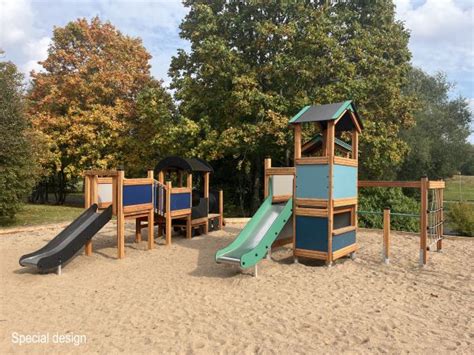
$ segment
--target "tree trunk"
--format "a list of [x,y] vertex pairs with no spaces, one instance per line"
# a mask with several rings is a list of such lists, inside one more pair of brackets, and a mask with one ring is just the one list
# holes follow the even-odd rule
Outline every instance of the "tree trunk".
[[259,155],[258,154],[254,160],[254,177],[252,186],[251,197],[251,214],[253,215],[259,207],[261,203],[260,194],[261,186],[261,182],[262,166],[263,162]]

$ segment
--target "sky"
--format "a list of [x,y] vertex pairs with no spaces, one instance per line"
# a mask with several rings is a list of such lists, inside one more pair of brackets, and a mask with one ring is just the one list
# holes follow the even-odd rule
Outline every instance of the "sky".
[[[0,0],[0,46],[5,52],[0,60],[12,60],[26,76],[33,70],[42,70],[38,62],[45,59],[54,26],[63,26],[67,23],[80,17],[90,18],[97,15],[103,20],[108,20],[124,33],[128,35],[141,37],[146,48],[153,57],[151,61],[152,74],[168,84],[170,80],[167,74],[171,58],[179,48],[189,49],[189,43],[179,38],[179,25],[187,12],[180,0]],[[445,73],[449,81],[456,84],[450,95],[454,97],[461,95],[469,101],[472,113],[474,110],[474,0],[395,0],[397,19],[403,21],[411,34],[409,46],[413,56],[412,63],[431,74],[440,71]],[[470,141],[474,144],[474,133],[470,136]]]

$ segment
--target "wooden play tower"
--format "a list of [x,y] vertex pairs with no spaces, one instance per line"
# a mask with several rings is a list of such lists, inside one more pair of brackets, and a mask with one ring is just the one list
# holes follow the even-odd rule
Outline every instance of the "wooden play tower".
[[[329,265],[336,259],[354,253],[357,249],[356,237],[357,219],[358,143],[358,136],[361,132],[362,124],[352,100],[333,104],[314,106],[306,106],[294,117],[290,121],[294,128],[294,160],[296,176],[294,181],[293,232],[293,243],[295,262],[301,257],[323,260]],[[307,125],[317,125],[321,133],[322,141],[322,149],[312,152],[312,156],[302,156],[302,128]],[[336,148],[336,141],[349,141],[347,150],[343,152]]]

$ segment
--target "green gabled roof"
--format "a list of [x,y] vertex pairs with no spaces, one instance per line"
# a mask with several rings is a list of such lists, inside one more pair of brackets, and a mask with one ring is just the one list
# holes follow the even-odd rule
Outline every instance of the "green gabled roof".
[[[313,138],[302,145],[302,149],[304,153],[306,147],[308,147],[306,149],[310,149],[310,146],[314,146],[316,144],[321,142],[322,144],[322,135],[323,134],[319,133],[317,135],[313,137]],[[350,152],[352,151],[352,146],[349,144],[338,138],[335,138],[335,144],[346,150]]]
[[302,109],[291,119],[289,123],[292,124],[307,122],[323,122],[337,119],[347,110],[354,112],[356,118],[362,129],[362,122],[358,114],[354,104],[351,100],[347,100],[342,102],[330,104],[320,105],[316,105],[306,106]]

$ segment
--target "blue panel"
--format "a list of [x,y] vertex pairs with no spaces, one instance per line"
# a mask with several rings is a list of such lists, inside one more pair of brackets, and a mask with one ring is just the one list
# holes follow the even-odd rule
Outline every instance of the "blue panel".
[[170,203],[172,211],[176,210],[187,209],[191,208],[191,198],[190,193],[184,192],[186,193],[173,193],[171,196],[171,203]]
[[296,168],[296,198],[305,198],[328,199],[328,181],[329,165],[298,165]]
[[129,185],[123,187],[123,205],[126,206],[141,204],[152,203],[153,186],[150,184],[145,185]]
[[357,167],[346,166],[340,165],[334,165],[333,172],[333,187],[334,185],[333,197],[334,199],[345,198],[350,198],[357,197]]
[[300,249],[313,250],[327,252],[328,250],[328,242],[327,238],[328,230],[328,218],[301,216],[296,216],[296,248]]
[[333,236],[332,247],[333,251],[336,251],[343,248],[353,244],[356,242],[356,233],[355,231],[351,231],[339,235]]

